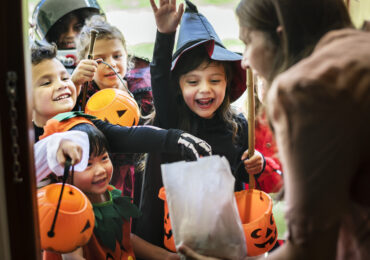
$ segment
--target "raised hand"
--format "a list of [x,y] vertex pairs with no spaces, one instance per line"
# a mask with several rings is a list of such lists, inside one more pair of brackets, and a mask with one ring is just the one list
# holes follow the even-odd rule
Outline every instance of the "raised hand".
[[157,6],[155,2],[155,0],[150,0],[157,26],[159,32],[164,33],[170,33],[175,32],[178,25],[181,19],[182,15],[184,11],[184,7],[183,3],[180,4],[177,11],[176,10],[176,0],[159,0],[159,9]]

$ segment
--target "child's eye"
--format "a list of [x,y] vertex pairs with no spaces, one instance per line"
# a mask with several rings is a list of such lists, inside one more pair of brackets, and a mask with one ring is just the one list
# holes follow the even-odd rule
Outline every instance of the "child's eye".
[[211,80],[211,84],[212,83],[216,84],[221,82],[221,80]]
[[78,23],[76,24],[75,24],[73,28],[74,28],[75,31],[80,32],[83,26],[83,24],[82,23]]
[[93,163],[89,161],[87,165],[87,167],[91,167],[93,164]]
[[190,85],[196,85],[198,82],[199,81],[193,80],[189,80],[186,82]]
[[47,86],[51,84],[51,81],[46,81],[44,82],[43,82],[39,85],[42,86]]
[[71,79],[68,77],[63,77],[62,79],[63,81],[67,81]]
[[112,58],[116,59],[120,59],[122,56],[122,54],[117,54],[112,56],[114,57]]
[[102,157],[102,159],[103,161],[108,160],[109,156],[108,158],[108,155],[106,155]]

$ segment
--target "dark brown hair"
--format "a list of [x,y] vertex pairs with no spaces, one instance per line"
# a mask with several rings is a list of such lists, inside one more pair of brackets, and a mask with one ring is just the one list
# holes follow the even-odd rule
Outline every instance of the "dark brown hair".
[[47,59],[52,59],[56,57],[57,49],[56,45],[55,44],[39,45],[35,43],[31,45],[31,59],[32,65],[36,65]]
[[[284,71],[299,61],[311,54],[315,46],[322,36],[331,30],[339,29],[347,27],[353,27],[351,20],[343,0],[310,0],[306,1],[292,0],[241,0],[236,10],[240,26],[245,27],[251,30],[259,30],[265,33],[267,41],[274,45],[276,54],[272,72],[268,79],[270,81],[281,72]],[[280,38],[276,30],[279,25],[283,26],[283,31]]]

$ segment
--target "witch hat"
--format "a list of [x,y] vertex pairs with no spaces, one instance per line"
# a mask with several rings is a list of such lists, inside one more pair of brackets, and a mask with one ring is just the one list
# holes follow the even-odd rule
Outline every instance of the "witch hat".
[[171,71],[175,68],[178,61],[183,54],[195,47],[201,45],[205,46],[209,56],[212,60],[221,61],[228,61],[233,62],[233,77],[231,85],[231,101],[234,101],[242,95],[246,88],[246,71],[241,66],[242,56],[234,52],[227,50],[216,33],[214,29],[207,19],[200,13],[198,11],[196,6],[188,0],[186,0],[186,8],[181,20],[177,43],[176,50],[173,56]]

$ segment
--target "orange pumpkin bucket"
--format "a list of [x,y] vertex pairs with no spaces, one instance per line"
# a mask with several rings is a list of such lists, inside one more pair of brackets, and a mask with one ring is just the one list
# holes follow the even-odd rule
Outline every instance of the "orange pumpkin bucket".
[[108,89],[103,89],[97,92],[89,98],[85,108],[85,113],[95,116],[100,119],[104,121],[110,122],[111,124],[115,124],[129,127],[138,124],[140,116],[140,111],[138,106],[134,98],[132,98],[129,94],[122,90],[110,88],[106,88]]
[[272,212],[272,200],[269,195],[262,191],[253,189],[236,192],[235,193],[236,200],[245,235],[247,247],[247,252],[248,256],[255,256],[260,255],[272,249],[276,242],[277,238],[277,229]]
[[52,225],[62,187],[62,183],[57,183],[48,185],[38,190],[37,194],[38,202],[38,208],[40,229],[41,245],[41,249],[64,253],[73,251],[77,248],[85,245],[89,240],[93,232],[95,219],[91,203],[84,193],[74,186],[65,183],[65,188],[56,220],[54,228],[54,234],[51,238],[48,234]]
[[166,195],[164,187],[162,187],[159,192],[159,193],[158,197],[164,201],[164,244],[167,249],[173,252],[176,252],[176,250],[172,229],[169,213],[168,207],[166,199]]

